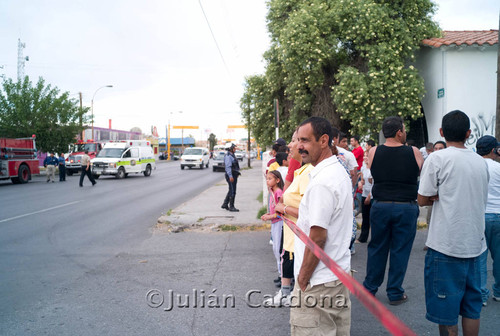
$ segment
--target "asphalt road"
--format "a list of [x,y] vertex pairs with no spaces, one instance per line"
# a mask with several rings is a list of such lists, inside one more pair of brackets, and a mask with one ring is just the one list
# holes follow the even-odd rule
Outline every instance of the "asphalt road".
[[[187,232],[168,234],[152,230],[157,218],[161,213],[173,208],[215,183],[222,182],[222,173],[214,173],[210,170],[180,170],[177,162],[160,164],[151,177],[135,176],[122,180],[102,177],[94,188],[87,180],[85,188],[79,188],[77,177],[68,178],[68,182],[47,184],[41,177],[25,185],[0,184],[0,335],[228,335],[261,335],[286,336],[290,334],[288,308],[266,308],[260,305],[265,295],[273,295],[276,289],[271,280],[277,276],[268,231],[204,232]],[[426,320],[423,283],[424,247],[427,230],[419,230],[414,244],[404,285],[410,301],[400,306],[388,306],[384,283],[376,297],[418,335],[438,335],[437,326]],[[388,335],[388,331],[352,296],[352,314],[351,335]],[[500,335],[500,304],[491,300],[481,313],[481,336]],[[366,244],[356,244],[356,253],[352,258],[352,266],[357,272],[354,277],[362,283],[365,275],[366,261]],[[234,304],[223,305],[224,297],[234,297]],[[492,288],[491,259],[487,287]],[[175,302],[171,303],[170,292]]]
[[0,333],[26,334],[24,325],[34,318],[35,312],[49,305],[83,275],[96,269],[104,262],[132,249],[151,237],[151,231],[159,216],[224,178],[221,173],[213,173],[211,169],[179,169],[179,162],[159,163],[156,170],[147,178],[142,175],[130,175],[126,179],[118,180],[112,177],[101,177],[93,188],[87,178],[82,189],[78,185],[79,176],[68,177],[66,182],[45,183],[45,176],[37,176],[26,185],[14,185],[8,181],[0,181],[0,298]]

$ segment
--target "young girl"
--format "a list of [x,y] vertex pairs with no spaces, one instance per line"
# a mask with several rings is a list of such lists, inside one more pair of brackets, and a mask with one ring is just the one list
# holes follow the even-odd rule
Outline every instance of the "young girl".
[[270,191],[270,197],[269,212],[261,216],[261,219],[265,221],[270,219],[272,224],[271,229],[271,235],[273,243],[273,252],[276,258],[279,277],[281,277],[281,267],[280,263],[281,247],[281,241],[283,222],[280,218],[277,218],[278,215],[275,211],[275,207],[284,193],[282,191],[284,184],[282,177],[279,171],[275,170],[269,171],[266,175],[266,182],[268,187]]

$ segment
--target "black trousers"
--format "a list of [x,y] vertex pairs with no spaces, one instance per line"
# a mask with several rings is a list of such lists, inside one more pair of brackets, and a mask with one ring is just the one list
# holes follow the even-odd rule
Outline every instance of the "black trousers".
[[93,177],[91,173],[91,171],[90,167],[87,171],[86,169],[82,167],[82,171],[81,172],[79,185],[82,186],[83,186],[83,183],[85,175],[87,175],[93,186],[96,182]]
[[233,182],[231,182],[229,177],[227,173],[225,175],[226,182],[228,183],[228,191],[225,198],[224,203],[226,205],[229,203],[233,205],[234,205],[234,201],[236,193],[237,181],[238,179],[237,174],[233,174]]
[[358,239],[361,242],[366,242],[368,238],[370,229],[370,218],[371,202],[367,205],[364,203],[366,199],[366,197],[362,197],[361,206],[362,216],[362,220],[361,233]]
[[59,181],[65,181],[66,174],[66,170],[65,165],[59,165]]

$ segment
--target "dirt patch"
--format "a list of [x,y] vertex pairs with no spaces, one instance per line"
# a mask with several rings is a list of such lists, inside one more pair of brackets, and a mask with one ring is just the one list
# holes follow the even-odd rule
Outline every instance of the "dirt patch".
[[153,228],[153,233],[160,234],[164,234],[184,232],[221,232],[242,231],[246,232],[251,231],[267,231],[271,229],[271,224],[251,225],[233,225],[223,224],[203,225],[199,223],[194,223],[190,225],[185,224],[181,225],[173,224],[167,221],[160,223],[158,222]]

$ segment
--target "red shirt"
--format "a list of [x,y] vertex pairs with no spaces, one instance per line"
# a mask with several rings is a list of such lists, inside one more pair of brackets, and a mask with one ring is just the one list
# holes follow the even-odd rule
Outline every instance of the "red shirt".
[[291,158],[289,162],[288,171],[286,178],[286,181],[293,182],[294,176],[294,171],[299,168],[301,167],[301,163],[298,161],[292,158]]
[[361,168],[363,164],[364,151],[363,150],[361,146],[357,146],[359,147],[353,149],[352,152],[356,159],[358,165],[357,170],[359,171]]

